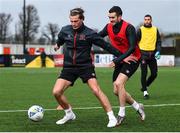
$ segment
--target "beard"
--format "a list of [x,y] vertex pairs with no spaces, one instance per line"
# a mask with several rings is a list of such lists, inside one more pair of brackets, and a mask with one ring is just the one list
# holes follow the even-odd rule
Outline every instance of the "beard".
[[144,28],[145,27],[149,28],[153,26],[152,25],[151,23],[147,23],[149,24],[144,24]]

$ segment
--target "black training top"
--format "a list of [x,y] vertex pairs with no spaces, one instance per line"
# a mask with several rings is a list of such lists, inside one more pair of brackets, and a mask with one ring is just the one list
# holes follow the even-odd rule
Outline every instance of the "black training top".
[[82,25],[79,29],[75,30],[73,29],[71,25],[66,25],[68,26],[63,27],[58,35],[57,45],[59,46],[64,45],[64,67],[91,67],[93,66],[92,62],[91,53],[92,44],[94,44],[106,50],[112,54],[113,54],[116,56],[120,56],[121,54],[120,52],[113,47],[109,43],[105,42],[103,38],[98,35],[95,31],[82,24]]

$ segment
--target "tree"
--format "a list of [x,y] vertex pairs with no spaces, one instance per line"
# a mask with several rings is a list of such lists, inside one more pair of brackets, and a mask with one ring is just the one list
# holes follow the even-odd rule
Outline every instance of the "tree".
[[10,22],[12,22],[12,19],[11,14],[0,13],[0,40],[1,42],[5,42],[6,41],[8,37],[8,33],[9,27]]
[[42,31],[42,35],[47,38],[50,43],[53,44],[56,42],[56,37],[60,29],[59,28],[58,24],[49,23],[44,27],[46,28]]
[[[26,13],[25,17],[26,15],[25,22],[25,33],[26,41],[29,42],[33,42],[35,39],[37,32],[38,34],[38,29],[40,26],[40,20],[39,18],[37,9],[32,5],[28,5],[26,8]],[[22,42],[23,38],[23,28],[24,18],[23,13],[22,11],[19,15],[19,20],[17,28],[16,35],[15,35],[17,40],[21,40]]]

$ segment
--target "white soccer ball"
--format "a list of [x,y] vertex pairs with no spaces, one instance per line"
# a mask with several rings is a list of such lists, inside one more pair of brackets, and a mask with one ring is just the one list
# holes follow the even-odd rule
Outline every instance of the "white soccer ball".
[[44,115],[44,110],[41,106],[37,105],[35,105],[31,106],[28,110],[28,118],[33,121],[37,121],[35,122],[42,120]]

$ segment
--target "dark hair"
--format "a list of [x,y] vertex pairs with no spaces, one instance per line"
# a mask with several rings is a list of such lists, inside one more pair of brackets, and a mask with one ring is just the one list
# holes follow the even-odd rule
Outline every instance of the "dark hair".
[[70,11],[70,16],[74,16],[79,15],[79,18],[84,20],[84,17],[85,19],[83,12],[84,14],[84,10],[81,8],[75,8],[71,10]]
[[147,14],[143,17],[145,18],[146,17],[150,17],[151,20],[152,18],[152,16],[148,14]]
[[109,11],[109,13],[111,13],[115,12],[117,16],[122,16],[122,11],[120,7],[118,6],[113,6]]

